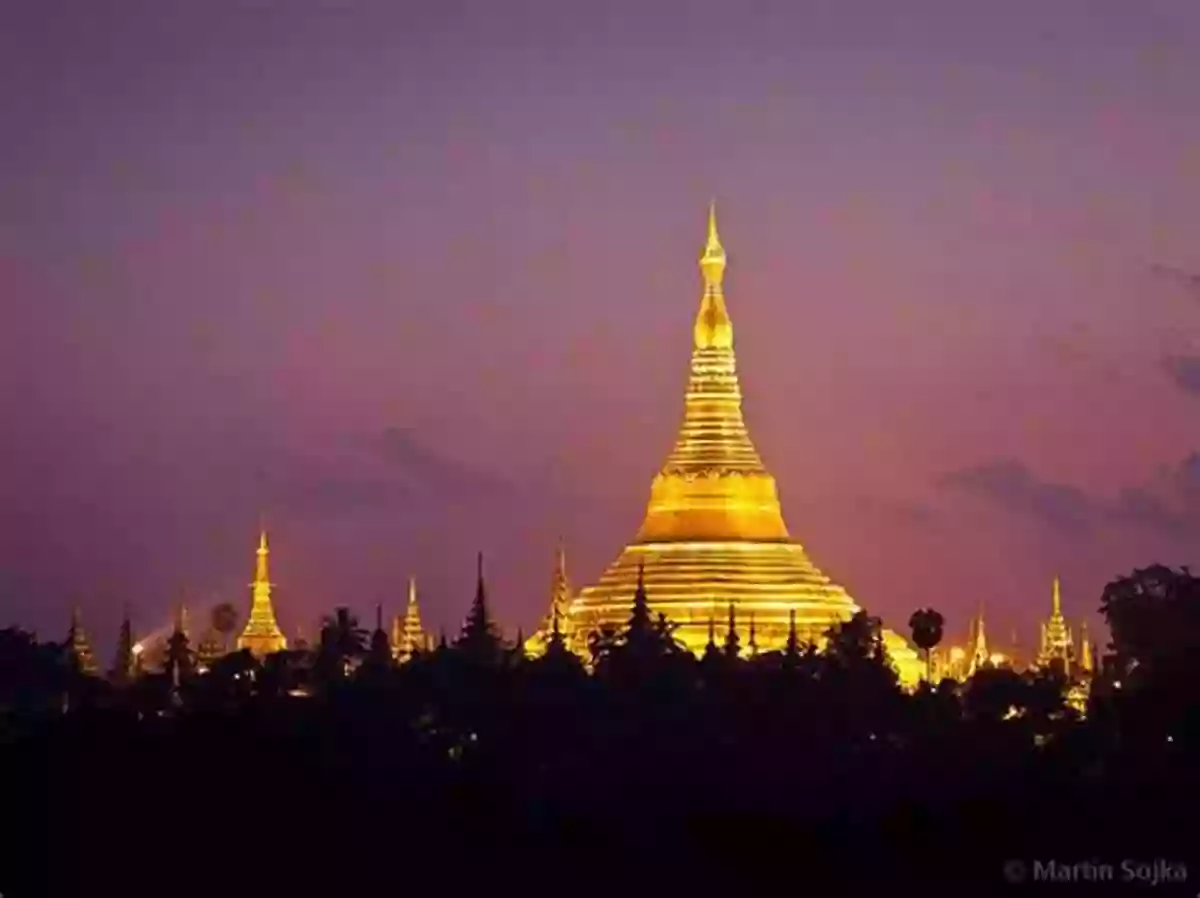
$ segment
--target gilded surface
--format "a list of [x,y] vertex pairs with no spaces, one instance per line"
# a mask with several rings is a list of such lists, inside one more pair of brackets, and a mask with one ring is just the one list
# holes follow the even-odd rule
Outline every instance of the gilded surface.
[[[763,464],[745,425],[733,343],[733,329],[722,288],[727,259],[716,229],[715,209],[710,209],[707,243],[699,263],[705,287],[693,329],[694,344],[682,426],[677,441],[652,485],[645,518],[634,540],[605,571],[597,583],[582,590],[569,606],[565,631],[577,651],[586,652],[587,634],[602,626],[621,627],[628,618],[639,567],[644,562],[647,594],[654,613],[664,613],[679,627],[675,635],[691,650],[701,652],[707,641],[710,619],[722,621],[732,602],[739,620],[755,619],[757,646],[761,652],[781,648],[786,641],[790,613],[794,611],[800,632],[818,643],[829,627],[852,616],[859,609],[850,596],[812,563],[802,546],[791,539],[783,517],[775,482]],[[896,633],[885,633],[886,644],[905,681],[912,682],[922,669],[915,653]]]
[[252,585],[252,602],[250,614],[245,627],[237,641],[238,650],[249,649],[257,658],[287,649],[287,641],[277,623],[271,599],[271,584],[269,579],[268,562],[269,552],[266,533],[260,533],[260,542],[257,550],[255,579]]

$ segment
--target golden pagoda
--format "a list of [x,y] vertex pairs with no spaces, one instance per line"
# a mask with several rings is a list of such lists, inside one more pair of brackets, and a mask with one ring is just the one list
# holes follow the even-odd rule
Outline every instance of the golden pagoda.
[[252,605],[246,625],[237,641],[238,650],[247,649],[258,658],[287,649],[287,640],[277,622],[271,599],[271,586],[268,573],[269,549],[265,530],[260,532],[260,540],[257,552],[255,580],[252,585]]
[[992,657],[988,650],[984,614],[981,605],[977,616],[971,623],[971,632],[967,657],[967,676],[973,676],[979,669],[992,663]]
[[1085,619],[1081,624],[1080,635],[1081,633],[1078,666],[1082,676],[1089,677],[1094,674],[1095,666],[1094,656],[1088,632],[1087,623]]
[[1063,675],[1069,675],[1072,662],[1074,658],[1074,649],[1072,635],[1062,612],[1061,600],[1060,581],[1056,575],[1052,584],[1052,606],[1051,617],[1041,625],[1041,643],[1037,662],[1039,667],[1046,667],[1056,663],[1061,664]]
[[550,598],[550,608],[535,634],[525,641],[525,649],[527,653],[536,656],[541,654],[545,649],[549,639],[557,625],[561,633],[567,622],[571,598],[571,592],[566,570],[565,548],[560,541],[556,555],[556,565],[551,579]]
[[[722,288],[727,256],[718,236],[714,203],[709,210],[707,242],[699,263],[704,287],[693,330],[693,348],[683,423],[676,444],[652,484],[646,516],[635,538],[605,570],[598,583],[585,589],[569,604],[566,633],[574,650],[585,655],[588,634],[603,626],[620,628],[627,620],[641,565],[645,565],[646,591],[653,609],[679,625],[674,635],[695,653],[703,652],[711,618],[731,605],[755,621],[757,646],[760,651],[780,650],[786,642],[792,613],[804,637],[820,643],[829,627],[847,620],[860,609],[843,588],[829,579],[811,562],[802,545],[792,539],[783,518],[775,481],[762,462],[744,424],[733,342],[733,329]],[[905,683],[916,683],[922,666],[914,650],[900,636],[885,630],[885,644]]]
[[391,641],[393,656],[398,662],[410,659],[414,653],[429,650],[429,641],[422,626],[417,598],[415,577],[409,577],[407,603],[404,616],[397,615],[393,619]]

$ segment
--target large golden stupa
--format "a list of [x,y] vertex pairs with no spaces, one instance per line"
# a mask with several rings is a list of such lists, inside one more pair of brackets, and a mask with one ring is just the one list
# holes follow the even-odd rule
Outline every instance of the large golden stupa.
[[[714,206],[710,206],[707,242],[699,263],[705,287],[693,329],[694,345],[682,427],[673,450],[653,482],[646,516],[636,536],[594,585],[583,589],[568,605],[564,629],[574,649],[585,654],[588,635],[602,626],[621,627],[628,620],[641,566],[650,607],[679,626],[675,635],[691,650],[701,652],[709,639],[710,621],[726,622],[732,604],[740,631],[752,629],[759,652],[780,648],[786,643],[792,612],[801,635],[819,643],[830,626],[849,618],[859,609],[851,597],[813,564],[802,546],[791,538],[782,513],[774,479],[764,466],[744,424],[733,342],[733,330],[722,287],[727,258],[718,236]],[[912,682],[922,669],[915,652],[896,633],[884,632],[888,651],[905,682]]]

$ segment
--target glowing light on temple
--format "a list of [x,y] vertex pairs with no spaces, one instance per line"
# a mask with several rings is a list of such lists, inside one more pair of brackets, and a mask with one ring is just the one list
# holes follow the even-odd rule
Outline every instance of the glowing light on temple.
[[527,653],[535,656],[544,651],[556,625],[562,631],[568,618],[571,596],[569,580],[567,576],[565,547],[560,540],[556,555],[554,571],[551,580],[549,609],[535,634],[525,641],[524,647]]
[[990,664],[991,654],[988,650],[984,615],[982,606],[980,606],[977,617],[972,621],[971,628],[967,675],[971,676],[980,668]]
[[[621,627],[628,618],[640,567],[644,564],[647,596],[655,613],[664,613],[679,627],[675,634],[692,652],[702,652],[708,638],[709,622],[732,605],[742,619],[755,621],[755,642],[759,651],[779,650],[786,644],[792,613],[804,638],[820,643],[830,626],[849,619],[859,608],[850,596],[812,563],[802,545],[792,539],[783,517],[775,481],[763,464],[745,426],[734,348],[734,332],[722,285],[728,260],[718,233],[715,204],[710,206],[706,242],[699,263],[704,287],[693,327],[693,350],[682,425],[675,446],[652,483],[645,518],[635,538],[592,586],[583,589],[568,606],[564,632],[574,650],[586,655],[587,636],[600,626]],[[905,682],[916,683],[922,667],[916,654],[900,636],[885,630],[885,643]]]
[[248,649],[254,656],[260,657],[287,649],[287,640],[277,622],[271,599],[272,584],[269,579],[268,564],[269,551],[266,532],[262,530],[256,556],[256,571],[252,589],[252,603],[249,618],[237,642],[238,650]]
[[403,616],[397,615],[393,620],[391,641],[393,656],[397,661],[408,661],[415,653],[429,650],[429,639],[422,626],[418,602],[415,577],[409,577],[408,592],[405,612]]
[[1039,667],[1047,667],[1056,663],[1061,665],[1064,674],[1069,675],[1074,657],[1073,637],[1062,611],[1060,579],[1055,576],[1052,585],[1052,604],[1051,615],[1041,626],[1041,642],[1037,662]]

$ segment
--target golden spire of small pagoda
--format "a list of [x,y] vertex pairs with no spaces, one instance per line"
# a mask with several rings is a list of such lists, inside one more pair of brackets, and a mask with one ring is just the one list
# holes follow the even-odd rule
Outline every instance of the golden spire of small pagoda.
[[399,661],[409,660],[414,653],[428,650],[428,637],[423,629],[417,597],[416,580],[414,576],[409,576],[407,602],[403,617],[397,616],[393,621],[392,645],[394,657]]
[[1073,640],[1062,611],[1060,577],[1054,576],[1052,583],[1052,608],[1050,617],[1044,622],[1042,630],[1042,644],[1039,652],[1038,665],[1044,667],[1059,661],[1063,666],[1063,672],[1068,674],[1073,652]]
[[287,640],[277,622],[271,598],[272,583],[269,578],[269,551],[266,529],[260,530],[260,538],[256,556],[256,567],[255,578],[252,584],[252,605],[246,625],[237,641],[238,650],[248,650],[258,658],[287,649]]
[[555,620],[560,621],[560,628],[566,620],[570,601],[570,586],[567,574],[565,545],[560,538],[556,551],[555,566],[551,581],[550,598],[550,607],[543,630],[548,630]]
[[990,659],[986,639],[984,610],[981,602],[974,624],[969,657],[970,661],[968,675],[972,675],[981,667],[989,663]]
[[536,657],[545,651],[556,624],[561,637],[569,643],[574,634],[569,615],[571,591],[566,564],[566,553],[564,541],[560,538],[557,545],[554,570],[551,579],[549,608],[536,631],[523,644],[527,655]]
[[1093,651],[1088,632],[1086,619],[1080,623],[1080,643],[1079,666],[1082,673],[1089,676],[1094,673],[1095,665]]

